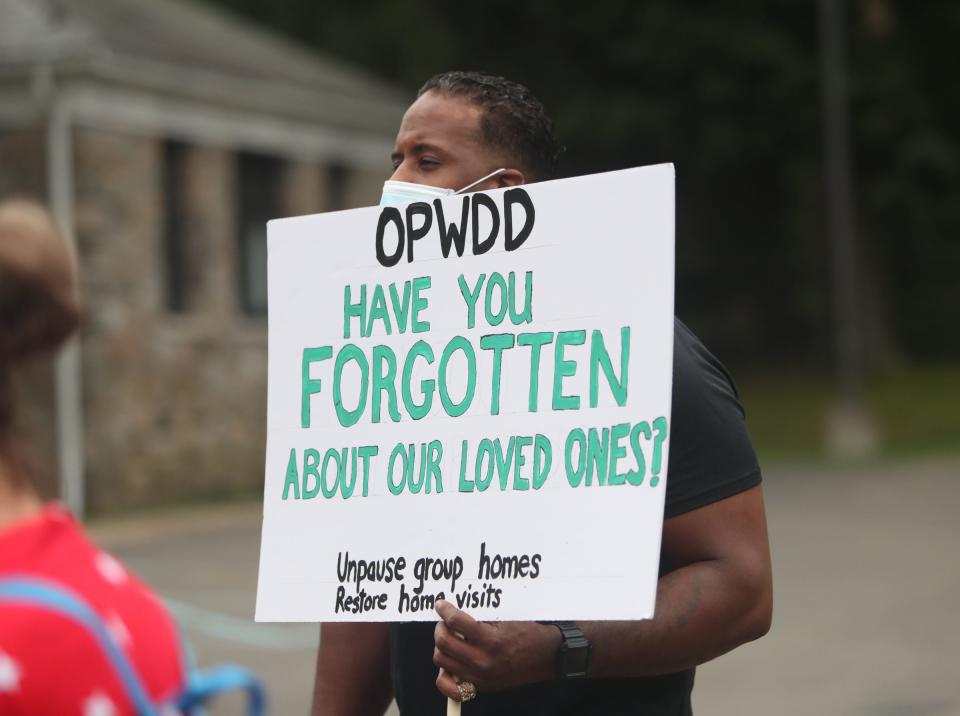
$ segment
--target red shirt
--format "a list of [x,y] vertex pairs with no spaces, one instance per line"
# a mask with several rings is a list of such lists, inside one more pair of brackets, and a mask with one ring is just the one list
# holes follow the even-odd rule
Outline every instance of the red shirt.
[[[23,577],[41,579],[68,590],[85,601],[100,616],[112,637],[130,660],[155,704],[167,700],[182,689],[184,671],[176,626],[163,605],[142,582],[129,572],[120,562],[93,544],[80,526],[62,506],[51,504],[35,517],[0,530],[0,578]],[[132,703],[98,642],[81,625],[67,617],[33,605],[0,602],[0,716],[118,716],[135,713]]]

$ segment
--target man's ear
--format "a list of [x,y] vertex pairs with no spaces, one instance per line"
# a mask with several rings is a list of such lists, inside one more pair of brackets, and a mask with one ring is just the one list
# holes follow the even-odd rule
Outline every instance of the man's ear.
[[508,168],[493,178],[497,181],[497,188],[511,187],[521,185],[526,183],[526,179],[523,173],[517,169]]

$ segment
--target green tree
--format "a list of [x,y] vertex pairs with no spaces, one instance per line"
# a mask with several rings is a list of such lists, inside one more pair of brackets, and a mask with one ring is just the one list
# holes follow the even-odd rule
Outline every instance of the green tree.
[[[828,266],[823,224],[822,149],[816,4],[808,1],[597,0],[593,2],[490,0],[482,4],[407,0],[352,1],[340,0],[205,0],[227,6],[324,53],[351,61],[414,91],[430,74],[447,69],[480,69],[505,75],[531,86],[555,117],[559,135],[568,148],[563,171],[570,175],[665,161],[676,162],[678,182],[678,312],[726,358],[820,364],[830,360]],[[960,30],[960,4],[948,1],[863,0],[849,5],[852,132],[871,344],[871,355],[960,356],[958,317],[960,194],[960,92],[953,76],[954,40]]]

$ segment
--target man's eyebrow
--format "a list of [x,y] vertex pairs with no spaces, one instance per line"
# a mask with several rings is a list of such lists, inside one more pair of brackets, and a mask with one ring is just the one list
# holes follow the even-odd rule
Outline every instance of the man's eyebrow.
[[[410,148],[412,153],[417,154],[423,153],[429,151],[443,151],[436,145],[425,142],[418,142]],[[402,158],[404,152],[397,148],[396,147],[391,154],[391,157],[395,159]]]
[[428,143],[422,142],[414,145],[412,148],[413,153],[420,154],[431,151],[438,152],[444,151],[436,145]]
[[[410,151],[412,155],[420,155],[424,153],[431,152],[441,154],[445,153],[443,149],[437,145],[425,142],[419,142],[411,146]],[[402,161],[404,152],[396,148],[391,154],[391,162],[397,162]]]

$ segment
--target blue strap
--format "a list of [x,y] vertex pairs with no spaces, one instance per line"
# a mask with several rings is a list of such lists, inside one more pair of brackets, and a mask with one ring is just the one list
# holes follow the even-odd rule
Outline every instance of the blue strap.
[[[108,633],[101,617],[78,596],[64,587],[31,577],[0,578],[0,603],[16,603],[41,607],[68,617],[86,629],[105,653],[133,703],[139,716],[156,716],[159,710],[151,701],[132,664]],[[257,677],[247,670],[236,666],[224,666],[203,672],[195,670],[193,656],[185,639],[181,637],[182,659],[185,670],[183,694],[170,702],[180,711],[187,714],[196,713],[200,706],[213,696],[229,690],[242,689],[248,693],[248,716],[259,716],[266,712],[266,697]]]
[[210,697],[226,691],[241,689],[248,693],[248,716],[258,716],[265,713],[266,702],[264,693],[257,678],[250,672],[242,667],[227,665],[200,672],[192,672],[183,695],[176,705],[183,713],[191,713],[191,709],[206,702]]
[[67,617],[82,626],[97,641],[113,667],[140,716],[154,716],[157,712],[131,663],[110,636],[100,616],[76,595],[64,588],[35,578],[14,578],[0,579],[0,602],[17,603],[42,607]]

